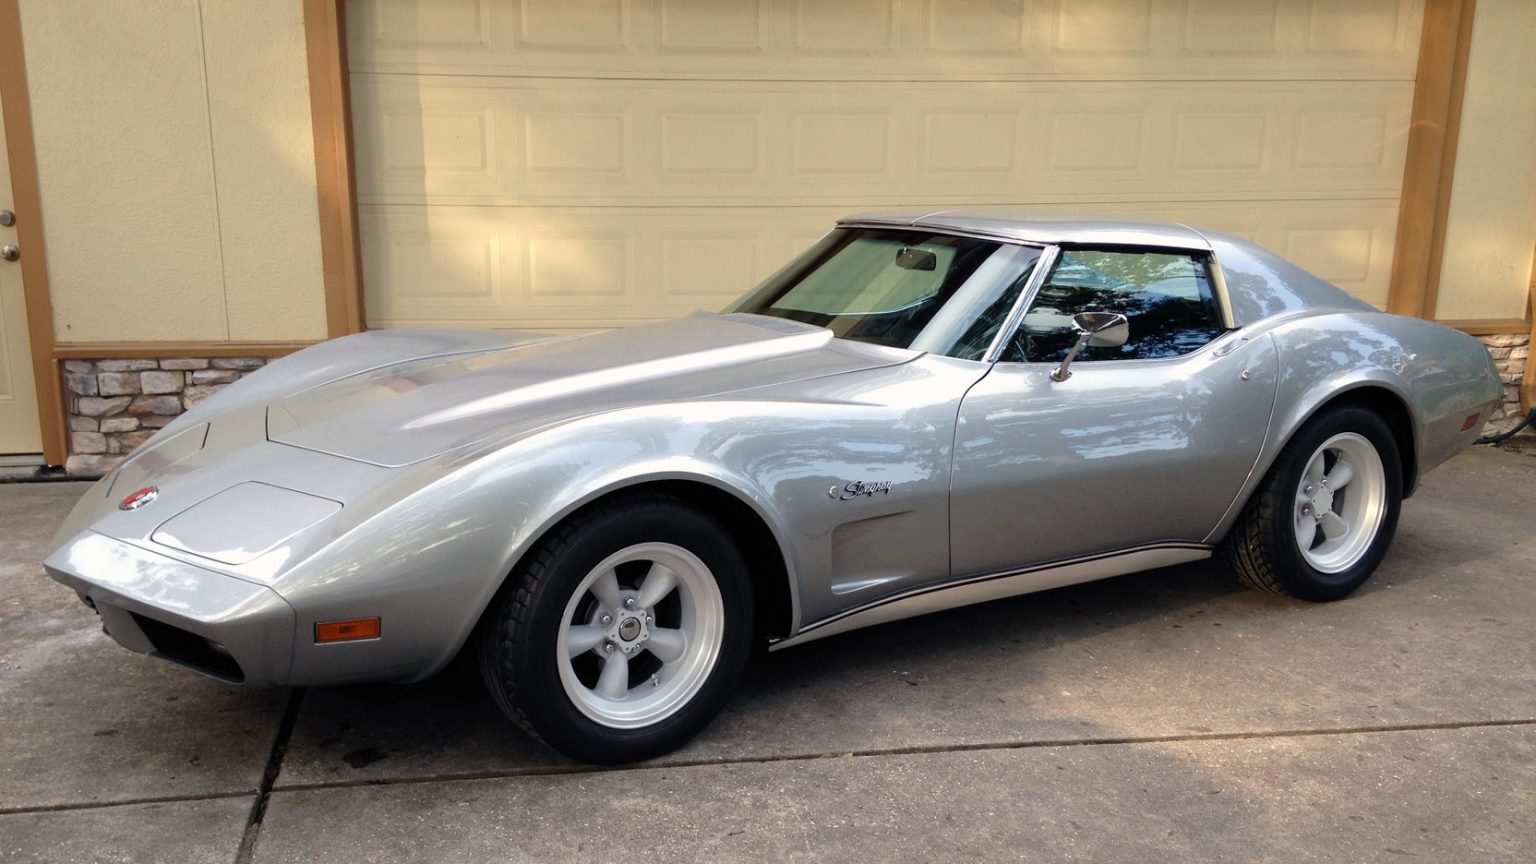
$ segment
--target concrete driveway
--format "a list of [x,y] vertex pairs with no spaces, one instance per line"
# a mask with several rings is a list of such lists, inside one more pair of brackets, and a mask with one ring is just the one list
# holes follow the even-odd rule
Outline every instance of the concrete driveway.
[[645,861],[1536,861],[1536,457],[1478,448],[1430,475],[1405,509],[1396,544],[1377,576],[1353,598],[1330,605],[1308,605],[1243,590],[1215,563],[1173,568],[989,604],[838,637],[762,659],[721,719],[692,746],[654,764],[597,771],[545,752],[500,717],[467,669],[421,685],[255,692],[228,687],[115,647],[72,593],[46,579],[36,562],[81,485],[0,485],[0,861],[270,862]]

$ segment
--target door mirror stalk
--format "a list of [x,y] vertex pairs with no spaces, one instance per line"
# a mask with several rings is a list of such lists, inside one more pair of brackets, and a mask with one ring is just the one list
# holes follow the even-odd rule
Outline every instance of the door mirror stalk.
[[1073,316],[1073,323],[1079,334],[1075,343],[1056,369],[1050,373],[1050,378],[1057,382],[1066,381],[1071,375],[1069,366],[1084,347],[1118,347],[1124,345],[1129,337],[1129,321],[1123,314],[1099,311],[1080,312]]

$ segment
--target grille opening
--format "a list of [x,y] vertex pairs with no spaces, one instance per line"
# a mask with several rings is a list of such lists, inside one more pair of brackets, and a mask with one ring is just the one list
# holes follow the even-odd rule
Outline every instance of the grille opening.
[[245,679],[243,671],[227,650],[219,643],[177,627],[133,613],[129,613],[154,647],[153,655],[231,683],[242,683]]

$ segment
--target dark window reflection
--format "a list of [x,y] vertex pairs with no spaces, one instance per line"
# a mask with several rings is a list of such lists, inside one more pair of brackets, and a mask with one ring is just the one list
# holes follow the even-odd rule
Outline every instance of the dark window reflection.
[[1115,312],[1127,316],[1131,338],[1121,347],[1084,348],[1078,360],[1157,359],[1188,353],[1212,341],[1224,331],[1205,260],[1182,254],[1132,251],[1065,250],[1001,358],[1006,361],[1060,362],[1079,336],[1071,321],[1076,313],[1091,311]]

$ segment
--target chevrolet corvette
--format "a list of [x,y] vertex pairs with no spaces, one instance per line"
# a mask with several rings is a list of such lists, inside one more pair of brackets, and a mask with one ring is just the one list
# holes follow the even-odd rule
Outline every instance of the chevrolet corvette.
[[1245,240],[1180,225],[1022,218],[1005,212],[914,212],[851,217],[723,312],[573,337],[489,330],[381,330],[324,342],[275,361],[185,412],[86,493],[58,533],[46,572],[78,593],[120,645],[238,685],[267,686],[422,680],[469,651],[494,701],[528,732],[575,759],[628,763],[679,747],[724,706],[751,655],[921,613],[1221,555],[1246,584],[1308,601],[1338,600],[1360,586],[1384,559],[1403,503],[1423,475],[1471,443],[1502,392],[1490,355],[1474,338],[1427,321],[1385,314]]

